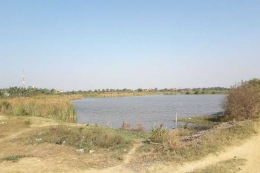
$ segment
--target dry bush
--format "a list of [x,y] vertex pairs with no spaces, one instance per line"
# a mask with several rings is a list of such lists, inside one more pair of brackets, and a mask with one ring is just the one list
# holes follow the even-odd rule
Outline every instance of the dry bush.
[[224,101],[224,106],[226,115],[224,119],[225,120],[238,120],[238,121],[255,118],[259,116],[260,106],[259,107],[260,100],[260,96],[255,87],[254,87],[247,82],[241,82],[241,83],[234,86],[232,88],[225,102]]
[[141,132],[145,131],[145,129],[142,123],[137,123],[134,128],[130,129],[132,130],[130,131]]
[[167,144],[170,148],[171,149],[175,149],[173,150],[181,148],[182,145],[180,137],[180,133],[179,129],[176,129],[170,132],[168,137]]
[[0,113],[6,114],[4,113],[9,113],[11,108],[11,104],[8,102],[4,100],[5,101],[1,101],[0,104]]
[[131,128],[131,124],[127,122],[123,122],[122,127],[121,126],[122,130],[130,130]]
[[140,132],[144,132],[145,130],[145,129],[142,123],[138,123],[134,126],[133,127],[130,123],[126,122],[123,122],[121,129],[125,131],[129,131]]

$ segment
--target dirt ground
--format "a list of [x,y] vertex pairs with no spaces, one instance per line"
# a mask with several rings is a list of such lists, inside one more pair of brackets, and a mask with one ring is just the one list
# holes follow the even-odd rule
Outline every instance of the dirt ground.
[[[91,159],[91,155],[90,157],[78,154],[70,148],[64,146],[50,145],[43,145],[42,152],[47,152],[41,157],[28,157],[20,159],[18,162],[14,162],[6,161],[0,162],[0,172],[7,173],[24,173],[47,172],[67,172],[98,173],[119,173],[123,172],[129,173],[136,172],[128,167],[129,163],[131,162],[131,158],[135,155],[135,151],[142,143],[138,140],[131,150],[126,154],[122,162],[111,167],[99,168],[83,169],[73,164],[79,159]],[[142,172],[144,172],[185,173],[191,172],[196,169],[202,168],[228,159],[237,158],[242,158],[247,160],[245,165],[240,167],[240,173],[260,173],[260,135],[259,133],[252,137],[240,145],[226,148],[223,152],[221,152],[216,155],[210,155],[200,160],[179,165],[174,163],[165,165],[163,163],[151,166]],[[1,159],[4,153],[9,148],[17,151],[24,150],[26,149],[17,147],[14,144],[6,143],[11,146],[5,145],[4,141],[8,141],[20,136],[22,134],[35,129],[41,127],[59,124],[53,120],[35,117],[31,117],[32,124],[30,128],[25,128],[0,138],[0,144],[3,147],[0,151],[0,157]],[[38,147],[32,146],[29,150],[33,152],[37,152]],[[0,123],[8,119],[4,116],[0,116]],[[59,153],[58,156],[54,154]]]
[[240,169],[239,173],[259,173],[260,171],[260,133],[257,133],[259,134],[253,136],[249,139],[240,145],[226,148],[225,150],[221,152],[216,155],[212,155],[212,154],[200,160],[183,164],[184,165],[174,166],[170,166],[156,165],[150,168],[149,167],[150,172],[154,172],[175,173],[188,173],[194,171],[194,170],[203,168],[207,166],[215,164],[219,162],[234,158],[238,158],[247,159],[246,164],[241,166]]

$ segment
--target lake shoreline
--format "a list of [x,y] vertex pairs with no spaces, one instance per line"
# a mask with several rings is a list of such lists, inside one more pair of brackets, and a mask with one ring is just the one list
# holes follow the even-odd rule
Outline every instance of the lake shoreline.
[[102,126],[110,125],[110,127],[115,128],[120,128],[124,122],[130,123],[133,128],[137,123],[142,123],[146,129],[151,129],[154,125],[158,126],[162,124],[170,129],[175,128],[175,123],[173,122],[176,116],[176,112],[178,117],[192,117],[200,115],[209,115],[223,110],[220,107],[220,102],[226,95],[173,95],[175,96],[167,95],[153,95],[151,96],[128,97],[96,98],[86,98],[82,100],[75,100],[72,102],[77,112],[79,118],[77,123],[94,124],[98,124]]

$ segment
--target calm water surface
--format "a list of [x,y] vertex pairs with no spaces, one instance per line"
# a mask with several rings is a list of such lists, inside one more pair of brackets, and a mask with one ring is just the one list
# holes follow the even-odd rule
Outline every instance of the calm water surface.
[[221,101],[225,98],[225,95],[176,95],[172,96],[159,95],[155,96],[141,96],[131,97],[109,98],[89,98],[81,100],[73,101],[79,117],[78,123],[83,123],[104,125],[108,124],[114,128],[121,127],[123,122],[127,122],[133,125],[137,123],[141,123],[145,126],[146,130],[150,130],[153,125],[159,125],[162,123],[169,128],[175,127],[175,123],[173,121],[177,113],[178,117],[191,117],[201,115],[206,115],[216,113],[222,111],[221,105]]

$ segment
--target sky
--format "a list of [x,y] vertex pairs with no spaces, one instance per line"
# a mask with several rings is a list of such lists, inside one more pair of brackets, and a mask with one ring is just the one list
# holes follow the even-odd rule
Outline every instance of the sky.
[[24,69],[26,86],[35,86],[41,88],[53,88],[67,90],[120,89],[127,88],[131,89],[142,88],[179,88],[212,87],[216,86],[229,87],[242,80],[247,80],[260,77],[260,0],[246,0],[156,0],[53,0],[0,0],[0,88],[15,86],[22,86],[22,74]]

